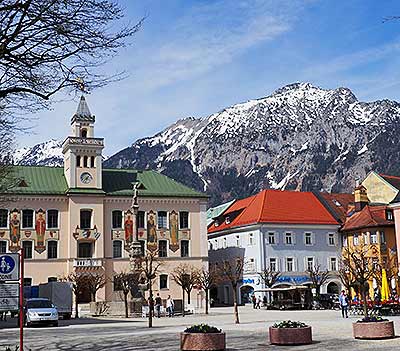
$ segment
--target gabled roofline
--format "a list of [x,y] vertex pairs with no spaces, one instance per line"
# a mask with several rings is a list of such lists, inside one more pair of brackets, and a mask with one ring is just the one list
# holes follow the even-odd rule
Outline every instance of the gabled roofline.
[[393,190],[398,192],[397,193],[400,191],[400,189],[398,189],[391,184],[383,178],[380,174],[373,170],[371,171],[367,174],[367,176],[364,180],[371,174],[374,174],[375,175],[387,185]]

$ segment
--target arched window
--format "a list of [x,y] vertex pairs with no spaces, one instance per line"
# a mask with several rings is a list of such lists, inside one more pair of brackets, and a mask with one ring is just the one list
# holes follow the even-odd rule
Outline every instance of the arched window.
[[88,167],[88,156],[84,156],[84,160],[83,158],[84,162],[83,163],[83,167],[86,167],[84,168]]
[[94,168],[95,166],[95,157],[93,156],[91,156],[91,167]]
[[81,137],[83,138],[87,138],[87,129],[81,129]]
[[81,167],[81,156],[78,155],[76,158],[77,167]]

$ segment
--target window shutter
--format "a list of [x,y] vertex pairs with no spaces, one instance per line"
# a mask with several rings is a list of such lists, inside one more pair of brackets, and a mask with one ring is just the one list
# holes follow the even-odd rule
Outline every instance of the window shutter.
[[291,236],[292,234],[292,242],[294,246],[296,243],[296,237],[295,233],[292,232]]

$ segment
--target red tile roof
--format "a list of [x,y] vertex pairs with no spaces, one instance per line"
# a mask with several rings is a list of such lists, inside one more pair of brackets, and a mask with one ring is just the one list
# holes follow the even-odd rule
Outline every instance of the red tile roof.
[[240,213],[228,223],[224,222],[217,226],[211,225],[208,230],[208,233],[213,233],[232,228],[260,223],[277,223],[300,224],[317,224],[334,225],[339,223],[332,215],[322,204],[315,195],[311,192],[284,191],[267,189],[269,190],[264,190],[253,196],[237,201],[223,213],[224,218],[231,213],[240,211]]
[[399,190],[400,190],[400,177],[398,176],[394,176],[382,174],[379,174],[381,177],[394,187]]
[[344,225],[341,230],[344,231],[350,231],[358,229],[374,227],[383,226],[394,225],[394,221],[386,220],[386,213],[387,205],[372,206],[374,205],[367,205],[360,211],[355,213],[350,217],[348,217]]
[[331,212],[337,220],[338,219],[341,223],[344,223],[347,217],[349,212],[352,208],[354,204],[354,195],[349,193],[331,193],[321,192],[316,194],[323,203]]

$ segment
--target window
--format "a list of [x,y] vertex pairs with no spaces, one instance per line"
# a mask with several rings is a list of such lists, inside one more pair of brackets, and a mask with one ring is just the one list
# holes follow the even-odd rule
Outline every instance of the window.
[[385,237],[385,233],[384,231],[380,231],[380,244],[385,244],[386,242]]
[[7,252],[7,242],[5,241],[0,241],[0,253],[2,254]]
[[161,274],[159,278],[160,280],[160,284],[159,286],[160,290],[163,289],[168,289],[168,275],[165,274]]
[[292,258],[286,258],[286,270],[287,272],[291,272],[294,271],[294,259]]
[[93,244],[89,242],[80,242],[82,243],[78,243],[78,257],[81,258],[91,258],[93,254]]
[[32,286],[32,278],[24,278],[23,283],[24,286]]
[[50,259],[56,259],[58,256],[58,245],[57,241],[48,241],[47,246],[47,258]]
[[353,243],[355,246],[359,245],[359,236],[358,234],[354,234],[353,239]]
[[8,228],[8,210],[4,209],[0,209],[0,228]]
[[23,210],[22,213],[22,228],[32,229],[33,227],[33,217],[34,211],[32,210]]
[[370,244],[377,244],[378,242],[378,236],[377,232],[371,232],[370,235]]
[[240,237],[238,234],[236,237],[236,247],[240,247]]
[[114,277],[113,282],[113,290],[116,291],[121,291],[123,290],[122,285],[122,281],[120,277]]
[[286,233],[285,236],[285,241],[286,245],[292,245],[293,243],[292,233]]
[[49,283],[52,282],[57,282],[58,281],[57,277],[48,277],[48,281]]
[[137,218],[137,224],[138,228],[145,228],[145,212],[143,211],[138,211]]
[[95,166],[95,157],[93,156],[91,156],[91,167],[94,168]]
[[118,229],[122,228],[122,211],[118,210],[114,210],[113,212],[112,210],[112,228],[114,229]]
[[278,271],[277,263],[277,259],[275,258],[270,258],[269,261],[269,266],[270,270],[274,272]]
[[76,158],[76,161],[77,167],[81,167],[81,156],[78,155]]
[[223,244],[223,248],[227,248],[227,239],[225,238],[224,237],[222,242]]
[[56,229],[59,227],[58,224],[58,210],[48,210],[47,213],[47,225],[48,229]]
[[121,258],[122,256],[122,241],[118,240],[114,240],[113,243],[113,258]]
[[159,240],[158,245],[158,256],[161,257],[167,257],[167,241],[165,240]]
[[209,244],[209,250],[213,250],[213,245],[210,241]]
[[141,247],[141,253],[143,257],[145,254],[146,242],[143,240],[139,240]]
[[188,229],[189,227],[189,212],[185,211],[181,212],[179,212],[179,225],[180,229]]
[[269,232],[268,235],[268,242],[270,245],[274,245],[276,243],[275,240],[275,233],[273,232]]
[[249,244],[250,246],[254,245],[254,237],[252,233],[250,233],[249,236]]
[[347,234],[343,234],[342,237],[342,245],[343,247],[347,247],[348,245],[347,238]]
[[308,245],[309,246],[313,244],[312,241],[312,233],[308,233],[310,232],[306,233],[305,234],[305,245]]
[[159,211],[157,217],[158,228],[162,228],[166,229],[167,227],[167,212],[163,211]]
[[83,161],[83,167],[87,168],[88,164],[88,156],[84,156]]
[[81,129],[81,136],[82,138],[86,138],[87,136],[87,129]]
[[306,270],[310,270],[313,271],[314,267],[314,258],[312,257],[307,257],[306,260]]
[[189,241],[187,240],[181,240],[181,257],[189,257]]
[[336,242],[335,244],[335,234],[333,233],[329,233],[328,236],[328,245],[331,246],[335,246]]
[[331,271],[337,271],[337,258],[335,257],[331,257],[330,259],[329,266]]
[[386,219],[390,221],[393,221],[393,211],[389,210],[387,210],[386,213]]
[[80,213],[80,229],[90,229],[91,227],[91,223],[92,211],[90,210],[81,210]]
[[27,259],[31,259],[33,254],[32,247],[32,241],[23,241],[22,243],[22,247],[24,250],[24,258]]

